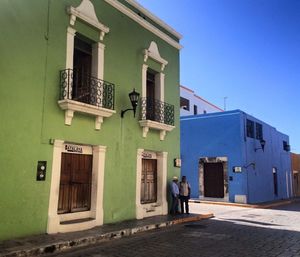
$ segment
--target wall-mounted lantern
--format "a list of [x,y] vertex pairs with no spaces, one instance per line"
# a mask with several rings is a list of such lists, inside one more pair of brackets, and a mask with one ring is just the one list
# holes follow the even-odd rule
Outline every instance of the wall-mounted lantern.
[[266,142],[264,139],[260,139],[260,141],[261,147],[253,149],[255,150],[255,152],[260,149],[262,149],[263,152],[264,150],[264,149]]
[[247,165],[246,165],[242,167],[246,169],[251,166],[252,166],[252,167],[255,171],[256,164],[253,162]]
[[134,118],[135,117],[136,109],[137,107],[140,94],[133,89],[133,90],[130,94],[129,92],[129,96],[132,106],[133,107],[125,110],[122,110],[121,113],[121,118],[123,118],[125,113],[126,112],[130,110],[133,110],[134,114]]

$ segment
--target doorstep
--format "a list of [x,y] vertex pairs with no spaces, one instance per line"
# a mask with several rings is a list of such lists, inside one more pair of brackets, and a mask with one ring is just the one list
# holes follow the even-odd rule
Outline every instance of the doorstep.
[[156,216],[139,220],[133,220],[121,222],[120,223],[108,224],[83,231],[67,233],[50,234],[52,235],[44,234],[38,235],[12,240],[0,241],[0,257],[7,257],[36,256],[45,254],[61,252],[73,248],[87,246],[96,244],[100,242],[132,235],[141,232],[148,231],[182,223],[198,221],[204,219],[208,219],[213,217],[212,212],[207,214],[193,214],[185,215],[187,214],[173,216],[169,215]]

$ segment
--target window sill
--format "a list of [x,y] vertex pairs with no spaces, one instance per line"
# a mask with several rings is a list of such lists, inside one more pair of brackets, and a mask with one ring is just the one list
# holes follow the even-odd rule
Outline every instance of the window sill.
[[101,125],[103,122],[103,118],[112,116],[116,111],[88,104],[82,103],[77,101],[67,99],[63,100],[57,101],[61,109],[66,111],[65,112],[65,124],[70,126],[75,112],[83,113],[95,116],[95,127],[96,131],[101,129]]
[[162,123],[154,121],[148,120],[142,120],[138,122],[140,123],[140,125],[143,129],[143,137],[146,138],[147,136],[147,134],[150,128],[152,129],[159,130],[160,132],[160,140],[163,141],[165,137],[166,133],[172,131],[175,127],[176,126],[169,125]]

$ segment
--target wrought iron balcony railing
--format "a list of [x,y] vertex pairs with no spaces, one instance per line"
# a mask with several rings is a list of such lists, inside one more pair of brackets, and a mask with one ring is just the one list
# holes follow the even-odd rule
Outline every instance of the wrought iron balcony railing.
[[141,108],[140,111],[140,119],[143,120],[150,120],[165,124],[174,126],[174,105],[169,104],[158,100],[156,100],[149,98],[141,98],[140,103]]
[[61,100],[68,99],[108,109],[114,110],[114,92],[115,94],[114,84],[91,76],[80,71],[75,69],[67,69],[60,71]]

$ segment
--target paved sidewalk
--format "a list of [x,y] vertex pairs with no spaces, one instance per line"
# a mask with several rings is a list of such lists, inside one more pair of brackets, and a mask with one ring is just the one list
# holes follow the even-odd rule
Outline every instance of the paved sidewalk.
[[181,223],[198,221],[204,219],[213,218],[212,212],[207,214],[201,214],[179,215],[173,216],[169,215],[152,217],[141,220],[134,220],[118,223],[105,225],[88,230],[77,232],[57,234],[51,235],[45,234],[27,237],[25,238],[4,241],[0,242],[0,257],[7,257],[36,256],[55,252],[59,252],[67,249],[92,245],[100,242],[131,235],[141,232],[157,229]]
[[275,201],[259,203],[260,204],[245,204],[239,203],[225,202],[219,201],[221,202],[208,200],[194,199],[193,199],[188,200],[192,203],[203,203],[208,204],[223,205],[240,207],[253,208],[257,208],[266,209],[284,205],[291,204],[296,202],[300,202],[300,198],[291,198],[293,199],[288,199]]

